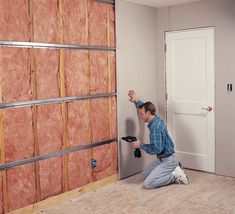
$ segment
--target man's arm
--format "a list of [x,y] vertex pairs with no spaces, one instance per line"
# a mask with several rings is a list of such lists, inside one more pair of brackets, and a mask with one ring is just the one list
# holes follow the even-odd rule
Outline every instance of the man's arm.
[[[134,90],[129,90],[128,94],[129,98],[129,101],[135,103],[135,104],[137,108],[143,104],[143,103],[137,96]],[[141,143],[140,142],[139,140],[132,142],[133,147],[136,148],[140,148]]]

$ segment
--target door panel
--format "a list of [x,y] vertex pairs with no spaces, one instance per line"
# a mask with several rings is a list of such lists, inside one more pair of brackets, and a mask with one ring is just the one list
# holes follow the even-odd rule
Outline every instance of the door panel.
[[215,113],[214,110],[215,106],[214,101],[215,94],[214,79],[214,28],[206,28],[202,29],[197,29],[180,31],[168,32],[166,34],[166,44],[167,48],[166,55],[166,69],[167,91],[168,98],[167,103],[167,122],[170,133],[175,142],[176,150],[181,161],[185,167],[201,170],[213,172],[215,171],[215,139],[214,134],[215,126],[214,117]]

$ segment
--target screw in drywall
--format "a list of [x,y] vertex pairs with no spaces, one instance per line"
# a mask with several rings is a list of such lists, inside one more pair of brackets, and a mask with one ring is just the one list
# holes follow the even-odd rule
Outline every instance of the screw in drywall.
[[97,165],[97,161],[95,159],[91,159],[91,167],[92,169],[96,167]]

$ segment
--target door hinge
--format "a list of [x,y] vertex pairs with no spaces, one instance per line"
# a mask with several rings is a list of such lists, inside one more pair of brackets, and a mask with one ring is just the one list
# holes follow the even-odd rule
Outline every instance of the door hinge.
[[167,44],[165,44],[164,46],[164,50],[166,53],[167,49]]
[[165,94],[165,99],[168,100],[168,93]]

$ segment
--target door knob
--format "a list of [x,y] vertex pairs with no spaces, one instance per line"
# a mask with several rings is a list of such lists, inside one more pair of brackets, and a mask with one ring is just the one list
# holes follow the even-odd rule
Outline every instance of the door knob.
[[201,108],[201,109],[209,111],[212,111],[212,107],[210,106],[206,107],[208,108]]

